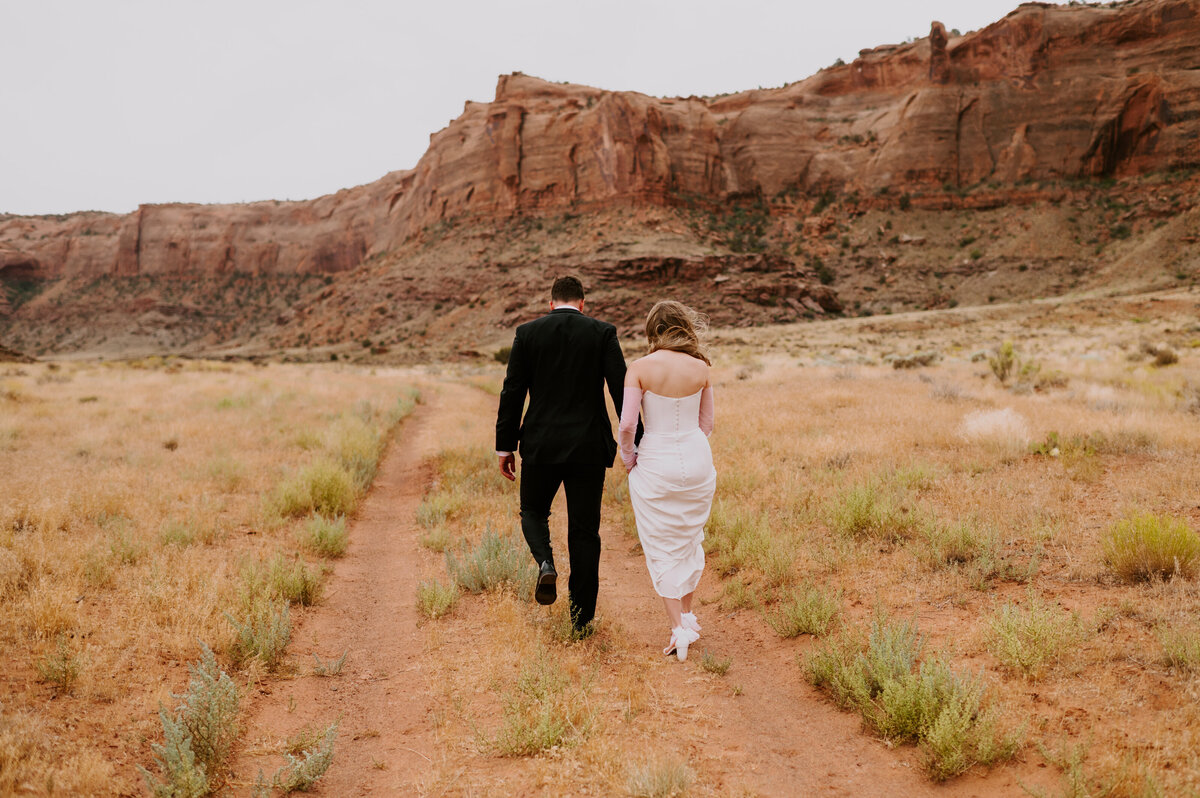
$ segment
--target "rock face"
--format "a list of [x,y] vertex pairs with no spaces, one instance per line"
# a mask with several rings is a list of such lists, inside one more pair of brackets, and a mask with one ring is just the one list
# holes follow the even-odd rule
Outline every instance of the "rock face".
[[321,273],[349,269],[371,255],[391,250],[425,227],[461,217],[497,217],[627,203],[670,204],[689,197],[716,203],[736,195],[893,188],[899,191],[994,181],[1122,176],[1200,164],[1200,0],[1143,0],[1113,8],[1026,3],[1000,21],[972,34],[951,38],[937,21],[927,39],[863,51],[858,59],[779,89],[751,91],[719,98],[660,98],[548,82],[519,74],[501,76],[493,103],[468,102],[461,117],[431,137],[430,149],[412,171],[392,173],[374,183],[305,202],[261,202],[243,205],[147,205],[126,216],[88,213],[57,217],[0,217],[0,275],[33,273],[48,278],[71,275],[193,273]]
[[[239,205],[145,205],[126,215],[89,212],[49,217],[0,216],[0,318],[12,314],[4,285],[61,278],[125,278],[172,275],[194,280],[232,274],[293,278],[342,272],[366,263],[404,257],[405,247],[452,230],[459,223],[504,225],[514,218],[629,208],[673,207],[718,208],[758,198],[791,197],[803,216],[823,193],[862,195],[875,204],[938,208],[956,200],[948,191],[987,185],[970,200],[987,207],[1030,202],[1028,181],[1125,177],[1200,165],[1200,0],[1135,0],[1112,8],[1025,3],[1002,20],[965,36],[952,36],[936,21],[925,39],[862,51],[859,58],[784,87],[713,98],[663,98],[548,82],[520,74],[501,76],[492,103],[468,102],[461,116],[431,138],[429,149],[412,170],[391,173],[373,183],[304,202],[261,202]],[[831,293],[785,264],[762,272],[775,288],[773,298],[813,313],[831,309]],[[601,283],[651,264],[671,263],[671,256],[656,252],[643,261],[606,258],[599,250],[581,260]],[[726,268],[719,257],[687,257],[676,265],[700,273]],[[760,292],[743,278],[737,283],[745,301],[756,302]]]

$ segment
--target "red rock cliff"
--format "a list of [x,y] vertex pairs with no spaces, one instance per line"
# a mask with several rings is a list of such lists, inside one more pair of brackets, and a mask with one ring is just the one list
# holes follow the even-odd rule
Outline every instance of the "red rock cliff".
[[374,183],[305,202],[261,202],[243,205],[147,205],[128,215],[86,213],[57,217],[0,217],[0,278],[120,274],[308,273],[345,270],[373,254],[389,251],[431,224],[462,216],[495,217],[632,203],[667,204],[686,198],[719,203],[732,195],[835,189],[918,191],[924,186],[1129,175],[1200,164],[1200,0],[1141,0],[1114,8],[1027,3],[993,25],[965,36],[949,37],[938,22],[922,41],[863,51],[858,59],[779,89],[751,91],[718,98],[664,98],[552,83],[518,74],[500,77],[493,103],[468,103],[458,119],[431,137],[430,148],[413,170],[392,173]]

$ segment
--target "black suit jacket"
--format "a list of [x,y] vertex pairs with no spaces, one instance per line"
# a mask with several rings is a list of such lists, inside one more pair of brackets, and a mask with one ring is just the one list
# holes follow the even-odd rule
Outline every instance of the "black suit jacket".
[[[557,308],[545,316],[517,327],[500,396],[496,432],[496,451],[520,451],[523,461],[532,464],[601,464],[611,468],[617,449],[604,399],[605,383],[619,417],[621,411],[626,367],[614,325],[587,316],[573,309]],[[522,419],[526,393],[530,404]]]

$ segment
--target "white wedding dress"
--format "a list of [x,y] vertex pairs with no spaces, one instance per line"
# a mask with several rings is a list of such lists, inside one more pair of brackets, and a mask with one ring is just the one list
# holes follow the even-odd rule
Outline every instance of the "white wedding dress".
[[701,390],[687,397],[673,398],[642,391],[641,404],[644,433],[636,453],[636,464],[628,474],[628,485],[639,537],[656,593],[666,598],[679,599],[695,590],[704,568],[703,529],[709,517],[716,484],[716,474],[707,436],[700,426]]

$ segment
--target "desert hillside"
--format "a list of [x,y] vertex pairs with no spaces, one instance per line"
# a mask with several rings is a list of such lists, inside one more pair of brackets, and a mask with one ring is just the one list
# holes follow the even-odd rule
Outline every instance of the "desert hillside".
[[585,274],[599,310],[630,329],[651,298],[667,293],[700,303],[721,324],[765,324],[840,313],[862,315],[1088,292],[1126,292],[1194,283],[1200,124],[1200,0],[1137,0],[1100,6],[1027,3],[987,28],[959,35],[934,21],[925,39],[861,51],[859,58],[782,87],[715,97],[659,98],[511,75],[501,76],[492,103],[467,102],[461,116],[437,134],[416,167],[315,200],[224,205],[144,205],[127,215],[91,212],[39,217],[0,216],[0,341],[36,355],[104,355],[164,352],[267,354],[409,361],[486,349],[541,305],[546,278],[567,269]]

